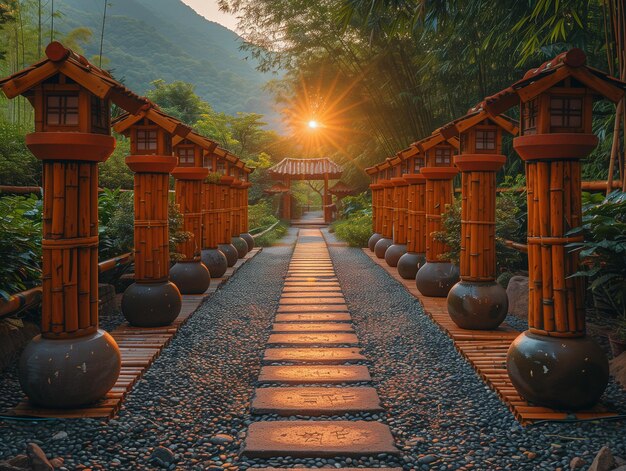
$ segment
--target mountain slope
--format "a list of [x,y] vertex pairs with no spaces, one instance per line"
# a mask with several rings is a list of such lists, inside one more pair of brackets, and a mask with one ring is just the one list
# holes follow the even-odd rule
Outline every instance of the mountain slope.
[[[107,11],[103,55],[111,61],[106,67],[113,71],[114,75],[137,93],[144,94],[150,87],[150,82],[161,78],[168,82],[182,80],[196,85],[196,92],[217,110],[232,114],[240,111],[267,114],[270,121],[274,121],[276,117],[271,104],[271,97],[261,88],[272,76],[256,71],[254,62],[246,60],[246,53],[240,50],[241,40],[235,33],[220,25],[205,19],[179,0],[112,0]],[[61,31],[65,32],[84,25],[93,31],[92,41],[84,48],[87,57],[98,54],[103,8],[103,0],[60,0],[56,8],[63,16],[55,23]]]

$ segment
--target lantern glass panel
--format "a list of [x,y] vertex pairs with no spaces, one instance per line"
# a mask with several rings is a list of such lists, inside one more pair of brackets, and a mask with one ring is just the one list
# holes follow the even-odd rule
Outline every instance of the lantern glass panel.
[[204,167],[208,168],[209,172],[213,172],[213,158],[210,156],[204,156],[203,161]]
[[413,172],[416,173],[418,173],[423,166],[423,159],[419,158],[414,158]]
[[580,130],[583,124],[582,119],[583,103],[583,99],[578,97],[570,97],[554,96],[550,98],[550,124],[554,132],[556,128],[564,128],[570,130]]
[[179,165],[193,165],[195,160],[194,149],[193,147],[179,147],[177,150],[179,161]]
[[138,129],[136,136],[136,147],[138,151],[157,151],[157,130],[144,130]]
[[79,115],[78,106],[79,100],[78,95],[48,94],[46,98],[46,122],[48,125],[65,126],[77,126],[79,121]]
[[496,150],[496,142],[497,132],[494,130],[476,130],[476,136],[475,134],[476,142],[476,150]]
[[217,166],[217,173],[219,173],[221,175],[225,175],[225,165],[223,161],[218,161]]
[[451,162],[451,149],[447,147],[440,147],[435,149],[435,166],[449,166]]

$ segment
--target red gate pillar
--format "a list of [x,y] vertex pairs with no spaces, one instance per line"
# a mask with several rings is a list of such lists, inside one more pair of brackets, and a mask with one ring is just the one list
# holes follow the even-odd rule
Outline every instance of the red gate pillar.
[[404,177],[408,184],[407,207],[408,224],[407,231],[407,253],[400,258],[397,265],[398,271],[402,278],[407,279],[415,279],[418,271],[425,262],[426,242],[425,190],[426,182],[424,176],[420,173],[405,174]]
[[200,260],[202,241],[202,220],[203,180],[208,174],[208,169],[201,167],[177,167],[171,172],[175,179],[175,190],[176,202],[184,219],[183,230],[193,235],[189,240],[179,245],[178,249],[184,258],[174,265],[170,271],[170,279],[179,289],[182,294],[202,294],[209,288],[211,276],[208,269]]
[[392,177],[394,206],[393,219],[393,244],[385,251],[385,262],[391,267],[396,267],[401,256],[407,252],[407,204],[408,206],[407,195],[408,183],[404,178],[400,177]]

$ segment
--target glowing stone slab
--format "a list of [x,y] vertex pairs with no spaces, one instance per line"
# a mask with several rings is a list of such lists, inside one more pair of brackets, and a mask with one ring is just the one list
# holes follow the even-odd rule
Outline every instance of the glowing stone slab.
[[398,449],[394,446],[394,441],[388,426],[374,421],[273,421],[269,422],[255,422],[250,425],[242,454],[251,458],[262,457],[266,458],[284,456],[322,458],[326,457],[345,456],[355,457],[376,455],[381,453],[398,454]]
[[318,383],[327,384],[348,383],[372,381],[367,367],[360,365],[338,366],[328,366],[324,365],[314,366],[305,365],[305,366],[298,365],[296,366],[262,366],[259,377],[257,381],[266,383],[301,384]]
[[299,415],[317,416],[322,415],[334,415],[366,411],[371,412],[379,412],[383,410],[376,389],[369,387],[272,387],[268,388],[256,388],[250,411],[254,414],[276,414],[284,416]]
[[355,345],[359,343],[357,336],[355,334],[335,333],[313,334],[314,333],[303,334],[270,334],[268,341],[268,345],[339,345],[344,344],[351,345]]
[[343,304],[332,305],[320,304],[302,304],[300,305],[279,305],[277,313],[298,312],[348,312],[347,305]]
[[276,323],[273,325],[272,332],[279,333],[287,332],[291,333],[296,332],[314,333],[325,332],[342,332],[353,333],[354,331],[351,324],[343,323],[301,323],[295,322],[297,323]]
[[342,297],[309,297],[305,298],[285,297],[283,296],[278,305],[305,305],[313,303],[320,304],[331,304],[329,305],[341,304],[345,305],[345,299]]
[[275,320],[277,322],[324,322],[351,321],[351,315],[347,313],[294,313],[292,314],[277,314]]
[[362,361],[366,360],[359,348],[325,348],[269,348],[265,350],[263,361],[265,363],[290,361],[292,362],[315,363],[323,363],[327,364],[338,363],[344,363],[348,361]]

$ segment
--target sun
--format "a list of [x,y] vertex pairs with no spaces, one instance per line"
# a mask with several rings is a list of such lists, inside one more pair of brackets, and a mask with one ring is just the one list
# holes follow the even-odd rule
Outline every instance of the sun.
[[319,127],[319,126],[318,122],[314,120],[310,120],[308,123],[308,127],[311,129],[315,129]]

